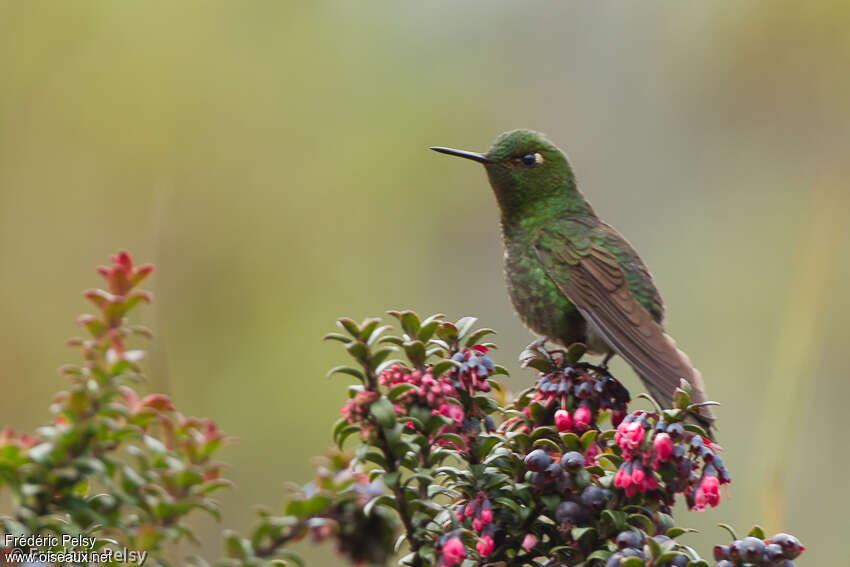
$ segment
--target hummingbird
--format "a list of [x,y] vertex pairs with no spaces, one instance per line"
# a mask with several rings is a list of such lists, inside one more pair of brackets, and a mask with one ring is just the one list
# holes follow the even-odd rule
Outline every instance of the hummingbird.
[[[633,247],[612,227],[600,219],[578,188],[573,170],[565,154],[541,134],[530,130],[516,130],[500,135],[485,154],[433,146],[434,151],[471,160],[483,164],[500,209],[501,230],[505,249],[505,272],[509,294],[516,311],[526,326],[543,338],[566,346],[578,342],[585,344],[589,353],[604,356],[601,366],[605,367],[612,356],[619,355],[633,368],[653,398],[664,407],[671,407],[675,390],[683,379],[690,383],[692,403],[707,402],[702,376],[663,328],[664,304],[647,267]],[[701,406],[696,420],[710,431],[714,418],[707,406]]]

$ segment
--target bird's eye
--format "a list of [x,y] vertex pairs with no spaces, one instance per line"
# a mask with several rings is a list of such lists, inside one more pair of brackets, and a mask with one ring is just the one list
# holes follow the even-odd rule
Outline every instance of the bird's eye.
[[543,162],[542,154],[536,153],[528,153],[521,156],[520,161],[527,167],[533,167]]

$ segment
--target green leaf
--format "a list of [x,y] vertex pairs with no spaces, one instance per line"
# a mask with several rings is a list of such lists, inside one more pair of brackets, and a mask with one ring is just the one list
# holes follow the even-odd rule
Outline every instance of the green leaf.
[[398,471],[394,471],[392,472],[386,473],[382,475],[382,479],[385,485],[391,488],[395,486],[398,482],[401,473]]
[[561,440],[569,451],[577,451],[581,450],[581,442],[578,436],[574,433],[570,432],[567,432],[560,435]]
[[498,375],[502,375],[509,376],[509,373],[506,368],[500,365],[496,364],[494,367],[492,374],[493,376]]
[[[305,567],[305,562],[300,556],[293,552],[284,550],[280,550],[275,552],[284,562],[284,566],[288,560],[294,563],[299,567]],[[276,563],[272,561],[272,565],[280,565],[280,563]]]
[[443,433],[436,438],[436,441],[450,441],[456,445],[456,447],[461,448],[465,447],[465,442],[463,438],[459,435],[455,433]]
[[494,503],[498,504],[507,508],[511,510],[517,517],[520,513],[520,505],[512,499],[504,497],[499,497],[494,500]]
[[371,347],[380,340],[383,333],[390,329],[392,329],[392,325],[383,325],[373,330],[371,334],[366,341],[367,346]]
[[358,334],[358,338],[362,341],[366,342],[377,327],[380,321],[379,319],[375,318],[367,318],[362,322],[360,326],[360,330]]
[[356,359],[361,362],[365,362],[369,357],[369,349],[364,343],[360,342],[352,342],[346,346],[346,349],[349,353],[352,356]]
[[663,417],[668,423],[672,423],[678,421],[684,410],[676,409],[667,409],[662,412]]
[[401,383],[392,387],[389,391],[387,395],[388,399],[394,401],[409,391],[418,389],[418,387],[412,384],[408,383]]
[[427,342],[432,338],[440,323],[440,321],[433,317],[442,317],[442,315],[437,316],[431,316],[423,322],[416,336],[420,341]]
[[684,390],[680,388],[677,388],[674,393],[673,400],[674,408],[679,409],[685,409],[690,403],[690,395]]
[[675,559],[678,555],[686,555],[682,553],[677,551],[668,551],[659,555],[656,560],[654,564],[657,565],[669,565],[671,561]]
[[640,558],[632,556],[633,557],[620,558],[620,564],[624,567],[644,567],[644,562]]
[[568,364],[573,364],[579,361],[586,352],[588,348],[582,343],[572,343],[567,349],[565,356],[565,362]]
[[353,339],[345,335],[338,333],[327,333],[321,340],[335,340],[341,342],[345,344],[350,343]]
[[668,514],[658,512],[656,515],[656,521],[658,525],[659,529],[659,533],[665,533],[666,531],[674,526],[674,522],[673,517]]
[[448,344],[451,345],[458,339],[458,330],[453,323],[443,322],[438,325],[436,332],[437,336]]
[[611,551],[603,549],[599,549],[587,556],[585,563],[586,565],[590,565],[595,559],[603,563],[607,563],[608,560],[612,553]]
[[547,438],[540,438],[533,442],[533,447],[538,448],[543,448],[558,452],[561,450],[558,444],[551,440]]
[[360,331],[356,323],[352,319],[348,318],[341,318],[337,320],[337,324],[355,338],[359,337]]
[[708,438],[706,431],[701,427],[695,424],[690,423],[686,423],[682,425],[686,431],[693,433],[702,437]]
[[536,423],[541,423],[545,419],[548,409],[538,402],[534,402],[528,406],[531,419]]
[[748,533],[748,536],[758,538],[756,539],[764,540],[766,537],[763,530],[760,525],[754,525]]
[[594,430],[589,430],[582,435],[580,439],[581,447],[585,450],[594,442],[597,436],[598,431]]
[[467,335],[477,320],[477,318],[473,317],[464,317],[457,321],[455,325],[457,329],[457,335],[459,339],[463,339]]
[[548,373],[554,371],[554,366],[546,359],[542,357],[537,357],[525,360],[521,365],[523,368],[530,367],[537,370],[542,373]]
[[363,374],[360,370],[355,368],[347,366],[337,366],[328,371],[327,377],[331,377],[335,374],[344,374],[352,376],[357,378],[362,381],[366,380]]
[[597,461],[602,460],[608,461],[616,470],[621,465],[624,460],[621,456],[611,453],[602,453],[597,456]]
[[[661,553],[661,548],[659,544],[656,540],[651,537],[646,537],[646,547],[648,551],[648,555],[652,558],[658,557]],[[647,520],[649,519],[641,515],[634,514],[629,518],[633,518],[634,516],[638,516]],[[647,532],[649,535],[654,527],[650,521],[650,528]]]
[[626,513],[620,510],[612,510],[606,509],[601,512],[601,517],[617,530],[622,531],[628,527]]
[[370,368],[374,371],[386,360],[388,356],[394,352],[394,349],[390,348],[385,348],[372,353],[370,360]]
[[[652,534],[655,530],[655,526],[652,520],[645,515],[641,514],[630,514],[629,519],[631,524],[642,529],[648,534]],[[655,555],[659,554],[656,551]]]
[[453,368],[459,368],[462,366],[459,362],[449,359],[444,359],[435,363],[432,367],[432,373],[434,377],[440,377]]
[[403,347],[408,358],[414,367],[421,368],[424,364],[426,357],[426,351],[424,343],[419,340],[406,342],[404,343]]
[[584,537],[591,534],[595,533],[595,528],[591,527],[576,527],[571,530],[571,535],[573,540],[578,541]]
[[484,337],[491,334],[496,334],[495,330],[487,328],[483,328],[477,330],[470,335],[467,339],[465,343],[466,346],[469,347],[476,345]]
[[395,411],[391,402],[386,397],[382,396],[370,404],[370,412],[384,428],[390,428],[394,426],[396,421]]
[[679,536],[685,533],[695,533],[698,531],[693,529],[687,528],[683,528],[674,526],[666,530],[665,534],[672,539],[674,539]]

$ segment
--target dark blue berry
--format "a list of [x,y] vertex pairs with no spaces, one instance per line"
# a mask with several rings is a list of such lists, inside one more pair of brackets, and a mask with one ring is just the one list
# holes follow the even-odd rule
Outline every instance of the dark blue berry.
[[524,462],[527,469],[532,471],[539,472],[545,470],[552,462],[550,457],[543,449],[537,449],[526,455]]
[[638,532],[634,530],[625,530],[627,531],[620,532],[616,538],[616,543],[619,549],[632,548],[640,548],[643,544],[643,536]]
[[729,556],[729,547],[724,545],[716,545],[713,549],[713,553],[714,559],[718,561],[722,559],[727,559]]
[[669,425],[667,429],[667,433],[671,436],[671,438],[675,441],[682,437],[684,433],[684,429],[682,425],[678,423],[674,423]]
[[783,533],[779,533],[770,538],[770,543],[777,544],[783,549],[784,555],[787,559],[794,559],[799,556],[803,549],[803,548],[798,539],[791,535]]
[[576,524],[578,523],[587,516],[586,510],[578,503],[570,501],[564,501],[559,504],[555,515],[558,523]]
[[739,544],[738,549],[741,559],[748,563],[756,562],[760,560],[765,550],[765,545],[763,541],[757,538],[751,536],[743,539]]
[[607,499],[604,490],[595,485],[591,484],[586,487],[583,491],[580,498],[583,504],[588,507],[597,509],[602,508],[605,504]]
[[585,461],[584,456],[580,453],[576,451],[571,451],[564,454],[561,459],[561,466],[565,469],[571,472],[576,472],[583,468]]

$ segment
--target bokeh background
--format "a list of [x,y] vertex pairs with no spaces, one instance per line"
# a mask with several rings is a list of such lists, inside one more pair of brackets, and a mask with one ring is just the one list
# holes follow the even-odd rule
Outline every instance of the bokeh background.
[[[80,290],[100,283],[92,268],[121,247],[156,265],[154,305],[141,316],[158,333],[149,358],[152,387],[170,393],[184,412],[215,418],[242,442],[226,452],[238,489],[223,496],[224,522],[200,519],[204,556],[217,558],[221,527],[248,531],[254,503],[279,507],[285,480],[307,481],[312,472],[309,458],[329,444],[330,425],[345,397],[345,380],[324,378],[326,369],[344,359],[338,348],[320,341],[339,315],[361,318],[395,308],[480,316],[482,324],[500,329],[501,358],[514,373],[508,384],[519,387],[531,378],[513,361],[531,337],[514,316],[504,289],[496,206],[480,167],[426,151],[431,144],[484,151],[499,132],[523,126],[544,131],[571,155],[582,188],[598,212],[629,238],[651,267],[669,308],[668,328],[705,375],[711,397],[719,401],[720,434],[733,480],[730,499],[704,514],[680,512],[682,523],[701,530],[688,540],[703,553],[726,537],[716,522],[794,532],[809,548],[800,565],[842,564],[847,558],[847,439],[850,248],[850,143],[850,4],[827,0],[818,2],[427,2],[413,3],[305,2],[2,2],[0,8],[0,363],[3,367],[0,421],[28,430],[49,419],[47,404],[64,382],[54,370],[76,354],[62,346],[83,306]],[[331,551],[302,548],[313,565],[331,562]],[[640,391],[634,375],[619,361],[613,368],[634,392]]]

